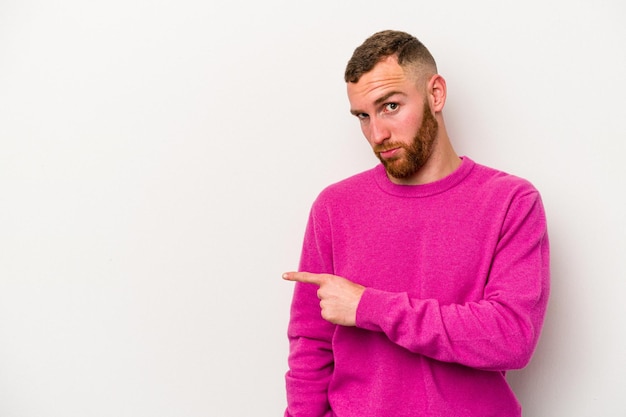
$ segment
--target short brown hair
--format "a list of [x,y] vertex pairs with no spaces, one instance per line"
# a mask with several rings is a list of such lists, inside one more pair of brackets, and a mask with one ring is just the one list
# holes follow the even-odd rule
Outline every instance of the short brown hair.
[[355,83],[359,80],[362,75],[372,70],[377,63],[389,56],[395,55],[398,60],[398,64],[404,68],[414,65],[428,70],[433,73],[437,73],[436,63],[433,57],[426,47],[415,37],[405,32],[390,30],[386,30],[375,33],[365,40],[360,46],[356,48],[352,56],[347,65],[344,76],[345,81]]

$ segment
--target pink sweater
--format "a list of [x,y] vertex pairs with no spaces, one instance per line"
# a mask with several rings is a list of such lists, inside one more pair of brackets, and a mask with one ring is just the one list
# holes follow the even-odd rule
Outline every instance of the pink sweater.
[[505,379],[505,370],[522,368],[529,362],[541,330],[549,292],[549,250],[545,216],[539,194],[528,181],[477,164],[465,156],[460,167],[446,179],[420,186],[403,186],[390,183],[381,165],[328,187],[319,195],[311,210],[302,251],[300,271],[337,274],[367,287],[357,309],[356,327],[335,326],[321,318],[316,285],[296,283],[288,332],[290,344],[289,367],[286,377],[288,407],[285,417],[520,417],[521,408]]

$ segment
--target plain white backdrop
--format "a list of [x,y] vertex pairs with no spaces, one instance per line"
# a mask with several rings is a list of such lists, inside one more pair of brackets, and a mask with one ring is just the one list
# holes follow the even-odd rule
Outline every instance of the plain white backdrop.
[[552,248],[553,292],[542,338],[531,365],[508,375],[528,417],[622,417],[626,415],[626,204],[625,200],[626,82],[626,5],[620,0],[440,1],[264,1],[136,0],[84,1],[0,0],[0,417],[280,416],[285,406],[283,382],[287,352],[286,328],[292,285],[281,280],[281,272],[296,268],[309,205],[323,187],[377,163],[349,111],[342,74],[352,50],[374,31],[391,28],[409,31],[428,45],[448,82],[447,125],[458,152],[479,162],[528,178],[541,190],[548,215]]

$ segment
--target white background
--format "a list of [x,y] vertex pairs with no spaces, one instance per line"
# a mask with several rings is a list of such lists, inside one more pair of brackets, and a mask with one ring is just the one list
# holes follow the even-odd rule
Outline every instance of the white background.
[[479,162],[528,178],[541,190],[548,215],[552,248],[552,296],[542,338],[531,365],[508,375],[528,417],[622,417],[626,415],[626,216],[625,189],[626,5],[621,0],[445,1],[238,1],[164,0],[158,1],[0,0],[0,417],[137,416],[281,416],[285,405],[283,382],[287,352],[286,329],[292,284],[281,281],[281,272],[296,268],[308,207],[322,187],[377,163],[349,113],[342,73],[352,50],[374,31],[390,28],[411,31],[431,49],[448,84],[447,125],[458,152]]

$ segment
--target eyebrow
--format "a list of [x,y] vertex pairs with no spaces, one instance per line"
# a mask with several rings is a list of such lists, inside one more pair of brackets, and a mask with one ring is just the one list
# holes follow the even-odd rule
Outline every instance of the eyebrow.
[[376,100],[375,100],[374,104],[378,105],[386,101],[391,97],[398,94],[399,95],[404,95],[402,92],[398,91],[390,91]]
[[[400,91],[391,91],[376,99],[374,102],[375,105],[378,105],[386,101],[391,97],[395,95],[406,95]],[[351,110],[350,111],[351,114],[356,115],[363,113],[362,111],[355,109]]]

